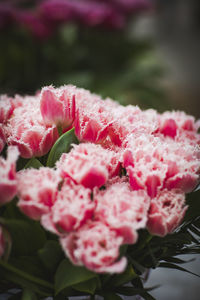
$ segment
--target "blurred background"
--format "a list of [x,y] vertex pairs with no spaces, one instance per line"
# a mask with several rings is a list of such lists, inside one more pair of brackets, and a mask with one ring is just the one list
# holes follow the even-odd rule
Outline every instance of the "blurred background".
[[52,84],[56,86],[70,83],[89,89],[93,92],[100,93],[103,97],[107,96],[112,97],[124,104],[132,103],[138,104],[143,108],[154,107],[161,111],[167,109],[179,109],[195,115],[199,116],[200,75],[199,77],[200,62],[199,58],[200,48],[200,0],[194,0],[72,0],[0,0],[0,93],[19,94],[31,94],[45,85]]
[[[183,110],[200,118],[200,95],[200,0],[72,0],[0,0],[0,94],[32,94],[39,90],[42,86],[52,84],[56,87],[65,84],[74,84],[100,94],[104,97],[111,97],[123,104],[136,104],[143,108],[155,108],[159,111],[176,109]],[[147,285],[161,284],[161,288],[157,289],[153,293],[157,300],[173,299],[178,300],[199,300],[200,284],[199,279],[187,274],[173,270],[161,270],[157,268],[151,275]],[[189,264],[188,268],[198,273],[200,269],[200,258]]]

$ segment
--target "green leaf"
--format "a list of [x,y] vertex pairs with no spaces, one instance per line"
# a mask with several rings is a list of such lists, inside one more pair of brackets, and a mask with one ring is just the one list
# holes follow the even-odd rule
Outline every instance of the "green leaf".
[[3,274],[3,279],[13,283],[23,288],[27,288],[39,294],[46,296],[52,295],[53,291],[53,285],[48,282],[44,280],[34,276],[15,267],[10,264],[7,263],[0,260],[0,274]]
[[34,221],[13,219],[7,219],[5,223],[5,225],[11,236],[12,242],[12,250],[11,254],[13,255],[20,256],[18,255],[24,256],[28,255],[35,254],[36,251],[43,247],[45,242],[46,242],[46,237],[45,232],[40,225],[40,224]]
[[94,278],[93,278],[83,282],[81,282],[77,284],[72,286],[75,290],[77,290],[81,292],[88,293],[93,295],[94,294],[96,289],[99,284],[98,281],[98,277]]
[[46,279],[49,278],[49,275],[46,269],[44,268],[39,259],[37,256],[32,256],[28,255],[30,256],[24,256],[16,257],[18,258],[12,257],[10,258],[9,262],[12,266],[21,270],[25,272],[29,273],[34,276],[38,277],[42,279]]
[[55,163],[59,160],[62,154],[63,153],[67,153],[71,150],[72,146],[72,144],[77,144],[79,143],[77,138],[74,132],[74,128],[72,128],[72,129],[63,134],[56,142],[52,148],[49,154],[47,161],[47,166],[50,167],[54,167]]
[[23,291],[21,300],[37,300],[38,298],[34,292],[26,288],[23,290]]
[[132,265],[130,264],[129,264],[124,272],[118,275],[113,275],[109,281],[108,280],[107,285],[114,288],[115,287],[120,286],[126,283],[131,281],[134,278],[138,276],[133,269]]
[[38,169],[43,166],[40,161],[35,158],[31,158],[25,166],[24,169],[32,168],[37,169]]
[[69,287],[71,287],[82,282],[86,282],[90,279],[97,277],[97,275],[83,267],[77,267],[70,263],[68,259],[64,259],[60,264],[56,272],[55,277],[55,290],[56,294],[60,293],[63,290]]
[[200,279],[200,275],[199,275],[188,270],[184,268],[171,263],[161,262],[158,267],[169,268],[171,269],[175,269],[186,272],[193,275],[199,277]]
[[50,240],[48,241],[47,241],[43,248],[38,251],[38,255],[43,264],[47,270],[53,273],[55,272],[57,268],[59,263],[64,256],[60,245],[58,241]]

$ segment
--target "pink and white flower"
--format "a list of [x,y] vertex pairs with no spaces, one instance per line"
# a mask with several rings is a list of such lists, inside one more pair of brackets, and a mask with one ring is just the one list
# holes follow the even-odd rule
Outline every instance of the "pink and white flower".
[[76,89],[76,98],[77,112],[74,124],[76,134],[79,140],[81,141],[97,143],[102,143],[106,138],[108,134],[109,123],[108,120],[110,112],[106,108],[104,101],[98,96],[87,91],[83,89]]
[[99,145],[97,145],[90,143],[83,143],[78,145],[74,145],[74,147],[68,154],[64,153],[61,157],[57,164],[57,167],[61,174],[62,178],[68,177],[72,178],[77,184],[80,184],[87,188],[99,187],[105,184],[109,177],[117,176],[119,172],[120,165],[117,154],[114,152],[103,148]]
[[51,208],[50,214],[43,216],[41,221],[43,226],[48,230],[58,233],[70,232],[76,230],[86,222],[87,220],[92,218],[93,213],[95,205],[91,198],[91,190],[83,187],[84,186],[74,184],[69,178],[64,180],[60,191],[58,191],[55,203]]
[[150,203],[150,199],[144,190],[136,191],[131,190],[129,183],[124,181],[122,178],[114,183],[111,182],[105,190],[100,190],[96,189],[94,195],[94,200],[96,203],[95,215],[95,219],[100,221],[108,226],[116,232],[117,236],[123,237],[123,243],[127,243],[131,244],[137,242],[137,229],[145,228],[147,220],[147,214],[149,207]]
[[148,218],[147,227],[151,234],[155,235],[164,236],[167,234],[172,232],[181,222],[185,214],[187,207],[185,204],[185,197],[183,193],[178,190],[173,190],[169,191],[165,189],[158,193],[157,197],[151,200],[150,208]]
[[133,190],[146,189],[150,197],[152,198],[156,196],[158,191],[163,188],[172,189],[179,189],[186,193],[192,191],[198,183],[200,167],[200,150],[191,143],[185,143],[185,141],[176,141],[171,138],[166,138],[160,135],[150,135],[145,134],[141,135],[130,135],[125,149],[123,155],[123,164],[126,169],[129,176],[130,184]]
[[19,154],[17,147],[11,146],[9,146],[7,152],[7,160],[2,157],[0,157],[0,205],[4,204],[11,201],[14,197],[16,195],[17,189],[16,168],[16,162],[18,158]]
[[25,158],[30,158],[34,156],[42,156],[46,154],[51,148],[54,143],[58,137],[58,133],[55,126],[48,126],[44,124],[40,111],[39,99],[37,96],[33,97],[26,96],[20,106],[14,109],[13,113],[7,123],[5,127],[5,134],[7,139],[7,143],[13,145],[17,145],[21,156]]
[[66,254],[74,264],[79,266],[83,265],[89,269],[98,273],[120,273],[124,271],[127,264],[127,261],[125,257],[123,257],[118,261],[119,253],[119,249],[123,242],[123,238],[116,235],[115,231],[111,230],[108,226],[100,222],[89,222],[75,232],[73,232],[66,236],[61,238],[60,240],[62,247]]
[[71,86],[65,86],[61,88],[56,89],[51,86],[47,87],[44,87],[41,92],[40,97],[40,108],[43,119],[46,125],[53,125],[60,126],[63,128],[69,127],[73,122],[75,118],[76,107],[75,104],[75,87]]
[[43,167],[39,169],[29,169],[18,172],[18,194],[19,200],[18,205],[21,211],[25,214],[32,219],[39,220],[43,214],[47,214],[50,210],[56,200],[57,192],[58,185],[61,180],[57,172],[53,169]]

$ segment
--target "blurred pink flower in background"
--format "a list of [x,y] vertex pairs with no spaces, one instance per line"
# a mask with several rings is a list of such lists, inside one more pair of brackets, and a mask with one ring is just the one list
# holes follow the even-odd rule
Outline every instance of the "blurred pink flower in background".
[[12,200],[15,195],[16,195],[17,191],[17,187],[16,168],[16,162],[18,158],[19,154],[17,147],[11,146],[9,146],[7,152],[7,160],[2,157],[0,157],[0,205],[4,204]]
[[89,269],[96,272],[101,273],[109,272],[110,273],[120,273],[126,268],[127,262],[125,257],[122,257],[118,262],[117,260],[119,256],[119,249],[123,242],[123,238],[116,235],[114,231],[110,230],[110,228],[104,224],[100,222],[89,222],[75,232],[70,233],[69,235],[60,239],[62,247],[65,252],[72,262],[76,265],[85,265]]
[[26,28],[35,36],[40,39],[46,39],[52,34],[57,27],[64,23],[74,22],[80,25],[88,26],[92,27],[96,26],[109,29],[116,29],[114,30],[123,29],[126,25],[130,17],[144,11],[148,11],[152,6],[151,0],[111,0],[107,1],[97,0],[93,1],[87,0],[53,0],[33,1],[29,8],[25,7],[23,2],[7,0],[0,3],[0,28],[4,28],[12,24],[18,25]]

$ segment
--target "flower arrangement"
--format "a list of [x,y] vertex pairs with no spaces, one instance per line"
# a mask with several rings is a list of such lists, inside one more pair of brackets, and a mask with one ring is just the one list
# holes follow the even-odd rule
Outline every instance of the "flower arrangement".
[[47,86],[34,96],[14,97],[2,96],[0,102],[0,150],[2,154],[0,164],[0,292],[8,291],[15,286],[19,297],[26,295],[40,299],[50,296],[60,299],[76,295],[90,295],[93,300],[97,294],[107,299],[121,299],[121,295],[139,295],[148,300],[153,298],[143,286],[142,275],[148,269],[158,267],[170,267],[185,270],[178,265],[182,260],[175,257],[179,254],[199,253],[200,220],[197,215],[190,213],[194,203],[186,203],[185,194],[193,191],[199,183],[200,157],[200,136],[198,132],[200,122],[182,112],[166,112],[161,114],[152,109],[143,111],[137,106],[123,106],[108,98],[104,100],[99,96],[71,85],[59,87]]

